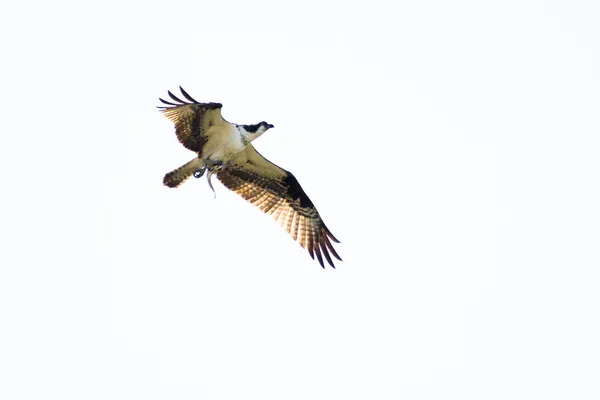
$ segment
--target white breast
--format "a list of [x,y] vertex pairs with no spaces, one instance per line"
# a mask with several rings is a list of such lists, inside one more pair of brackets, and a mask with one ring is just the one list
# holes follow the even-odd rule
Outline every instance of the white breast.
[[235,125],[227,123],[223,125],[210,127],[206,135],[208,139],[203,148],[202,155],[202,159],[209,159],[213,161],[220,161],[227,162],[246,147],[242,141],[240,133]]

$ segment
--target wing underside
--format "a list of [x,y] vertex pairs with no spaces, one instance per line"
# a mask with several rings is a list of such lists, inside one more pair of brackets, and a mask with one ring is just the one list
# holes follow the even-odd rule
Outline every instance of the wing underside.
[[185,100],[182,100],[169,91],[168,92],[170,100],[159,99],[165,106],[157,106],[165,116],[174,123],[177,137],[180,142],[187,148],[197,153],[201,152],[203,146],[207,139],[206,135],[209,128],[214,125],[220,125],[226,123],[221,114],[222,103],[200,103],[193,99],[184,89],[180,87],[181,92]]
[[235,192],[265,213],[272,216],[303,248],[307,249],[312,259],[316,256],[321,266],[324,266],[323,257],[335,268],[331,255],[341,261],[331,242],[339,243],[326,226],[315,207],[292,174],[270,162],[260,155],[251,144],[229,164],[217,174],[218,179],[229,189]]

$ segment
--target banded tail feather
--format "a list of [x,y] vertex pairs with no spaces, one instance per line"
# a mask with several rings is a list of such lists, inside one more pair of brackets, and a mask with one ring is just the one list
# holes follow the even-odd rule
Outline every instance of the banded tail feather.
[[196,170],[200,169],[204,164],[202,160],[197,157],[178,168],[170,172],[165,175],[163,181],[164,185],[169,187],[174,188],[178,187],[192,176]]

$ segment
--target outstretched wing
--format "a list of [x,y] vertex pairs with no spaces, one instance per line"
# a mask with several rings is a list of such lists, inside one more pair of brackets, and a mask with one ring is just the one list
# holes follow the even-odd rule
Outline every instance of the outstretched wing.
[[180,142],[188,149],[198,153],[201,152],[203,146],[206,141],[206,133],[211,126],[223,124],[227,122],[222,118],[221,113],[222,104],[218,103],[200,103],[195,100],[185,91],[180,87],[181,93],[188,102],[181,100],[169,91],[168,92],[169,96],[174,102],[158,99],[167,106],[158,106],[165,116],[174,123],[177,137]]
[[312,258],[316,257],[323,268],[323,255],[331,266],[335,268],[330,253],[339,260],[341,259],[334,249],[330,240],[339,243],[326,226],[315,207],[292,174],[270,162],[262,156],[249,144],[244,151],[240,153],[224,168],[217,173],[218,179],[229,189],[235,192],[267,214],[272,215],[281,225],[303,248],[307,249]]

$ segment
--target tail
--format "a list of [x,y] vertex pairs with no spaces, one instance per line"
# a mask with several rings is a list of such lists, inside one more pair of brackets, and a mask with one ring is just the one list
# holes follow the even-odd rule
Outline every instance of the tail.
[[165,175],[163,181],[164,185],[169,187],[174,188],[179,186],[192,176],[195,171],[201,168],[204,164],[202,160],[197,157],[180,167],[170,172]]

